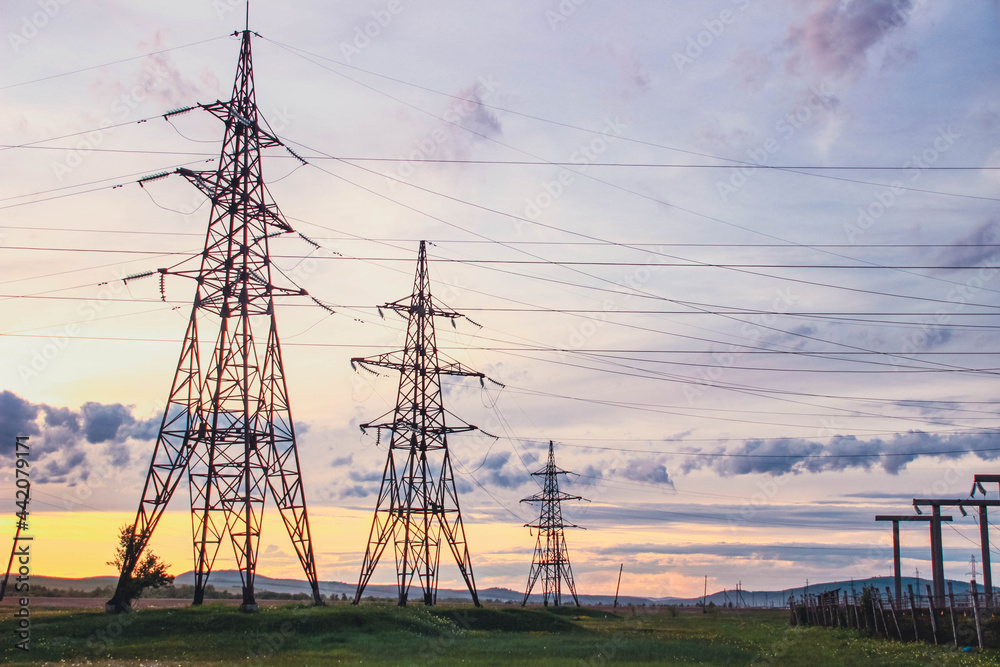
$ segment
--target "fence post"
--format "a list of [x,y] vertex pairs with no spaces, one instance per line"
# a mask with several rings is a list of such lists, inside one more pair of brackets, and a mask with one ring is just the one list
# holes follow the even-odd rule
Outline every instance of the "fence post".
[[885,632],[885,637],[887,640],[890,639],[889,630],[883,605],[881,596],[877,588],[873,590],[878,603],[878,607],[881,617],[882,624]]
[[954,645],[958,648],[957,621],[955,607],[955,600],[953,590],[952,582],[948,581],[948,591],[950,615],[953,633]]
[[919,634],[918,623],[915,600],[913,590],[912,583],[907,585],[914,631],[915,642],[920,640]]
[[902,641],[902,635],[898,621],[895,606],[896,603],[891,593],[891,589],[887,586],[886,588],[887,598],[890,608],[895,627],[896,627],[898,638]]
[[938,643],[938,639],[936,617],[936,610],[934,606],[934,600],[930,586],[928,584],[926,588],[928,596],[928,605],[931,623],[932,634],[936,646]]
[[878,611],[876,596],[877,592],[873,587],[870,597],[872,610],[873,614],[873,622],[874,632],[876,636],[879,634]]
[[790,611],[790,626],[796,626],[798,625],[795,606],[794,599],[791,593],[788,600]]
[[970,590],[972,598],[978,641],[978,645],[981,650],[983,647],[983,639],[981,617],[976,580],[970,581]]

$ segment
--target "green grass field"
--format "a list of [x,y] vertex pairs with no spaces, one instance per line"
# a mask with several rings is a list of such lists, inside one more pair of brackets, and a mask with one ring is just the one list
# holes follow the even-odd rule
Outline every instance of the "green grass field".
[[787,627],[787,614],[781,611],[714,614],[605,612],[587,608],[544,609],[396,606],[368,604],[357,607],[342,605],[319,608],[297,605],[262,608],[257,614],[242,614],[232,606],[208,605],[199,608],[149,609],[120,617],[91,611],[32,608],[30,653],[15,649],[14,622],[7,613],[0,624],[3,663],[103,664],[320,665],[340,662],[379,665],[500,665],[523,664],[569,665],[652,664],[736,665],[1000,665],[1000,651],[960,652],[954,648],[866,639],[848,630]]

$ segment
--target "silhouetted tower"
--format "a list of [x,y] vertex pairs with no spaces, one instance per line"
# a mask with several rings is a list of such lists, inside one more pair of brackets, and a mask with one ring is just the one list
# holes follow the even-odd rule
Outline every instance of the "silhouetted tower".
[[428,272],[425,242],[420,241],[417,268],[412,295],[381,307],[407,316],[408,320],[405,349],[368,358],[353,358],[352,364],[388,368],[400,372],[397,402],[393,411],[379,418],[392,420],[365,424],[361,428],[385,429],[391,433],[387,459],[359,582],[353,602],[358,603],[387,545],[393,543],[396,562],[399,606],[405,606],[414,576],[419,579],[425,605],[436,603],[442,537],[447,543],[476,605],[479,604],[448,447],[448,434],[476,430],[473,425],[446,426],[440,379],[442,375],[485,377],[452,360],[439,361],[433,318],[442,317],[454,320],[461,314],[437,307],[432,300]]
[[537,531],[536,545],[522,606],[526,605],[532,590],[541,575],[543,582],[543,605],[548,606],[550,597],[556,607],[561,604],[563,582],[569,591],[578,607],[579,603],[564,534],[564,528],[574,528],[580,526],[564,523],[560,502],[570,500],[581,500],[581,496],[571,496],[559,490],[558,475],[570,473],[557,467],[554,458],[553,444],[550,440],[546,466],[531,475],[544,477],[542,492],[521,500],[521,502],[541,502],[539,519],[536,524],[525,524],[526,527],[533,528]]
[[[107,605],[109,611],[121,611],[126,604],[123,588],[185,471],[189,481],[193,531],[195,571],[194,604],[200,604],[220,545],[227,533],[231,538],[242,582],[244,610],[255,610],[254,585],[262,512],[268,490],[277,504],[317,603],[321,604],[305,499],[274,311],[274,296],[306,292],[272,285],[268,238],[292,231],[269,196],[261,174],[261,149],[283,144],[262,127],[255,100],[249,30],[244,30],[232,100],[200,106],[225,122],[225,132],[218,170],[209,172],[177,170],[210,198],[212,205],[206,242],[199,270],[162,272],[195,278],[197,285],[190,319],[133,530],[136,548],[127,557],[116,592]],[[219,330],[211,351],[201,344],[201,333]],[[203,372],[203,358],[210,360]]]

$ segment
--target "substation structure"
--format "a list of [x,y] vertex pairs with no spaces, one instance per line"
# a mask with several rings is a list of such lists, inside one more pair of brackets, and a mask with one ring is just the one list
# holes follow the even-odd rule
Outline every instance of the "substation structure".
[[[909,515],[877,515],[874,520],[878,522],[887,521],[892,521],[893,538],[894,591],[896,600],[902,600],[901,573],[900,539],[899,522],[924,522],[929,524],[932,561],[932,572],[936,574],[937,558],[943,557],[940,547],[941,541],[941,522],[950,522],[954,518],[950,516],[943,516],[938,513],[931,516]],[[935,591],[937,588],[937,580],[934,580]]]
[[[893,562],[896,599],[901,599],[901,574],[899,524],[903,522],[925,522],[929,524],[932,573],[932,595],[934,603],[940,607],[944,605],[946,584],[944,573],[941,523],[953,521],[953,516],[942,515],[942,508],[957,508],[963,516],[967,516],[966,508],[977,508],[980,533],[980,544],[986,602],[991,609],[993,604],[993,594],[988,507],[1000,507],[1000,499],[974,499],[977,490],[986,496],[984,483],[1000,483],[1000,474],[976,474],[969,498],[914,498],[912,503],[917,515],[877,515],[874,520],[891,522],[893,529]],[[923,514],[923,509],[929,507],[931,511],[929,515]]]

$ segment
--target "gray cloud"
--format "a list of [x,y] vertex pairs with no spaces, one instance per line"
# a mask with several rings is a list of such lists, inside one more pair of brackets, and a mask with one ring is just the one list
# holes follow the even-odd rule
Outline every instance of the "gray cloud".
[[456,93],[454,99],[442,115],[446,122],[442,128],[448,138],[439,144],[442,156],[456,159],[467,158],[475,145],[501,135],[503,130],[501,121],[491,110],[483,105],[485,93],[481,83],[476,83]]
[[477,84],[461,92],[456,96],[470,101],[457,101],[452,104],[460,104],[464,110],[460,124],[467,129],[489,137],[500,135],[502,131],[502,126],[500,120],[495,114],[482,104],[481,86]]
[[331,460],[330,465],[334,467],[337,467],[351,464],[353,460],[353,455],[349,454],[349,455],[341,457],[337,457]]
[[645,483],[660,484],[668,486],[672,489],[674,485],[664,465],[656,459],[649,459],[631,458],[626,467],[616,471],[616,474],[628,480]]
[[1000,224],[995,220],[989,220],[976,228],[971,232],[956,240],[953,244],[942,247],[935,262],[942,265],[960,266],[997,265],[998,248],[983,247],[1000,242]]
[[947,436],[912,431],[884,439],[860,440],[853,436],[836,436],[827,444],[800,439],[768,440],[755,439],[746,441],[733,450],[720,448],[711,453],[723,456],[688,458],[681,466],[683,472],[705,468],[713,470],[724,476],[766,473],[772,475],[841,471],[853,468],[867,470],[879,467],[891,474],[897,474],[909,464],[922,456],[931,456],[955,459],[973,453],[984,461],[1000,458],[1000,436],[988,434],[963,434]]
[[370,470],[362,469],[352,469],[349,473],[349,477],[355,482],[368,483],[382,480],[382,473],[381,469],[374,469]]
[[40,408],[9,391],[3,390],[0,394],[0,452],[9,453],[13,452],[15,439],[18,435],[37,436],[40,432],[40,426],[35,422]]
[[505,469],[511,458],[511,453],[506,452],[488,455],[481,466],[485,473],[476,475],[483,485],[489,487],[493,486],[510,489],[518,487],[527,482],[529,477],[523,470],[517,469],[510,471]]
[[84,435],[89,443],[98,443],[117,439],[119,428],[124,425],[130,420],[134,421],[129,410],[120,404],[103,405],[92,402],[88,402],[82,406],[81,410],[85,421]]
[[0,451],[12,451],[15,435],[30,435],[35,460],[33,477],[37,482],[74,484],[86,480],[95,465],[109,465],[120,468],[127,466],[132,459],[130,441],[152,441],[158,433],[159,419],[135,419],[132,406],[87,402],[78,411],[70,408],[35,404],[7,390],[0,392]]
[[45,413],[45,425],[54,427],[63,426],[75,432],[79,432],[79,423],[78,414],[67,408],[61,408],[44,405],[41,406]]
[[800,71],[807,62],[822,74],[839,77],[858,75],[866,69],[869,50],[883,40],[888,32],[904,27],[913,8],[913,0],[821,0],[813,3],[817,8],[800,23],[789,28],[788,44],[792,52],[785,64],[789,70]]

